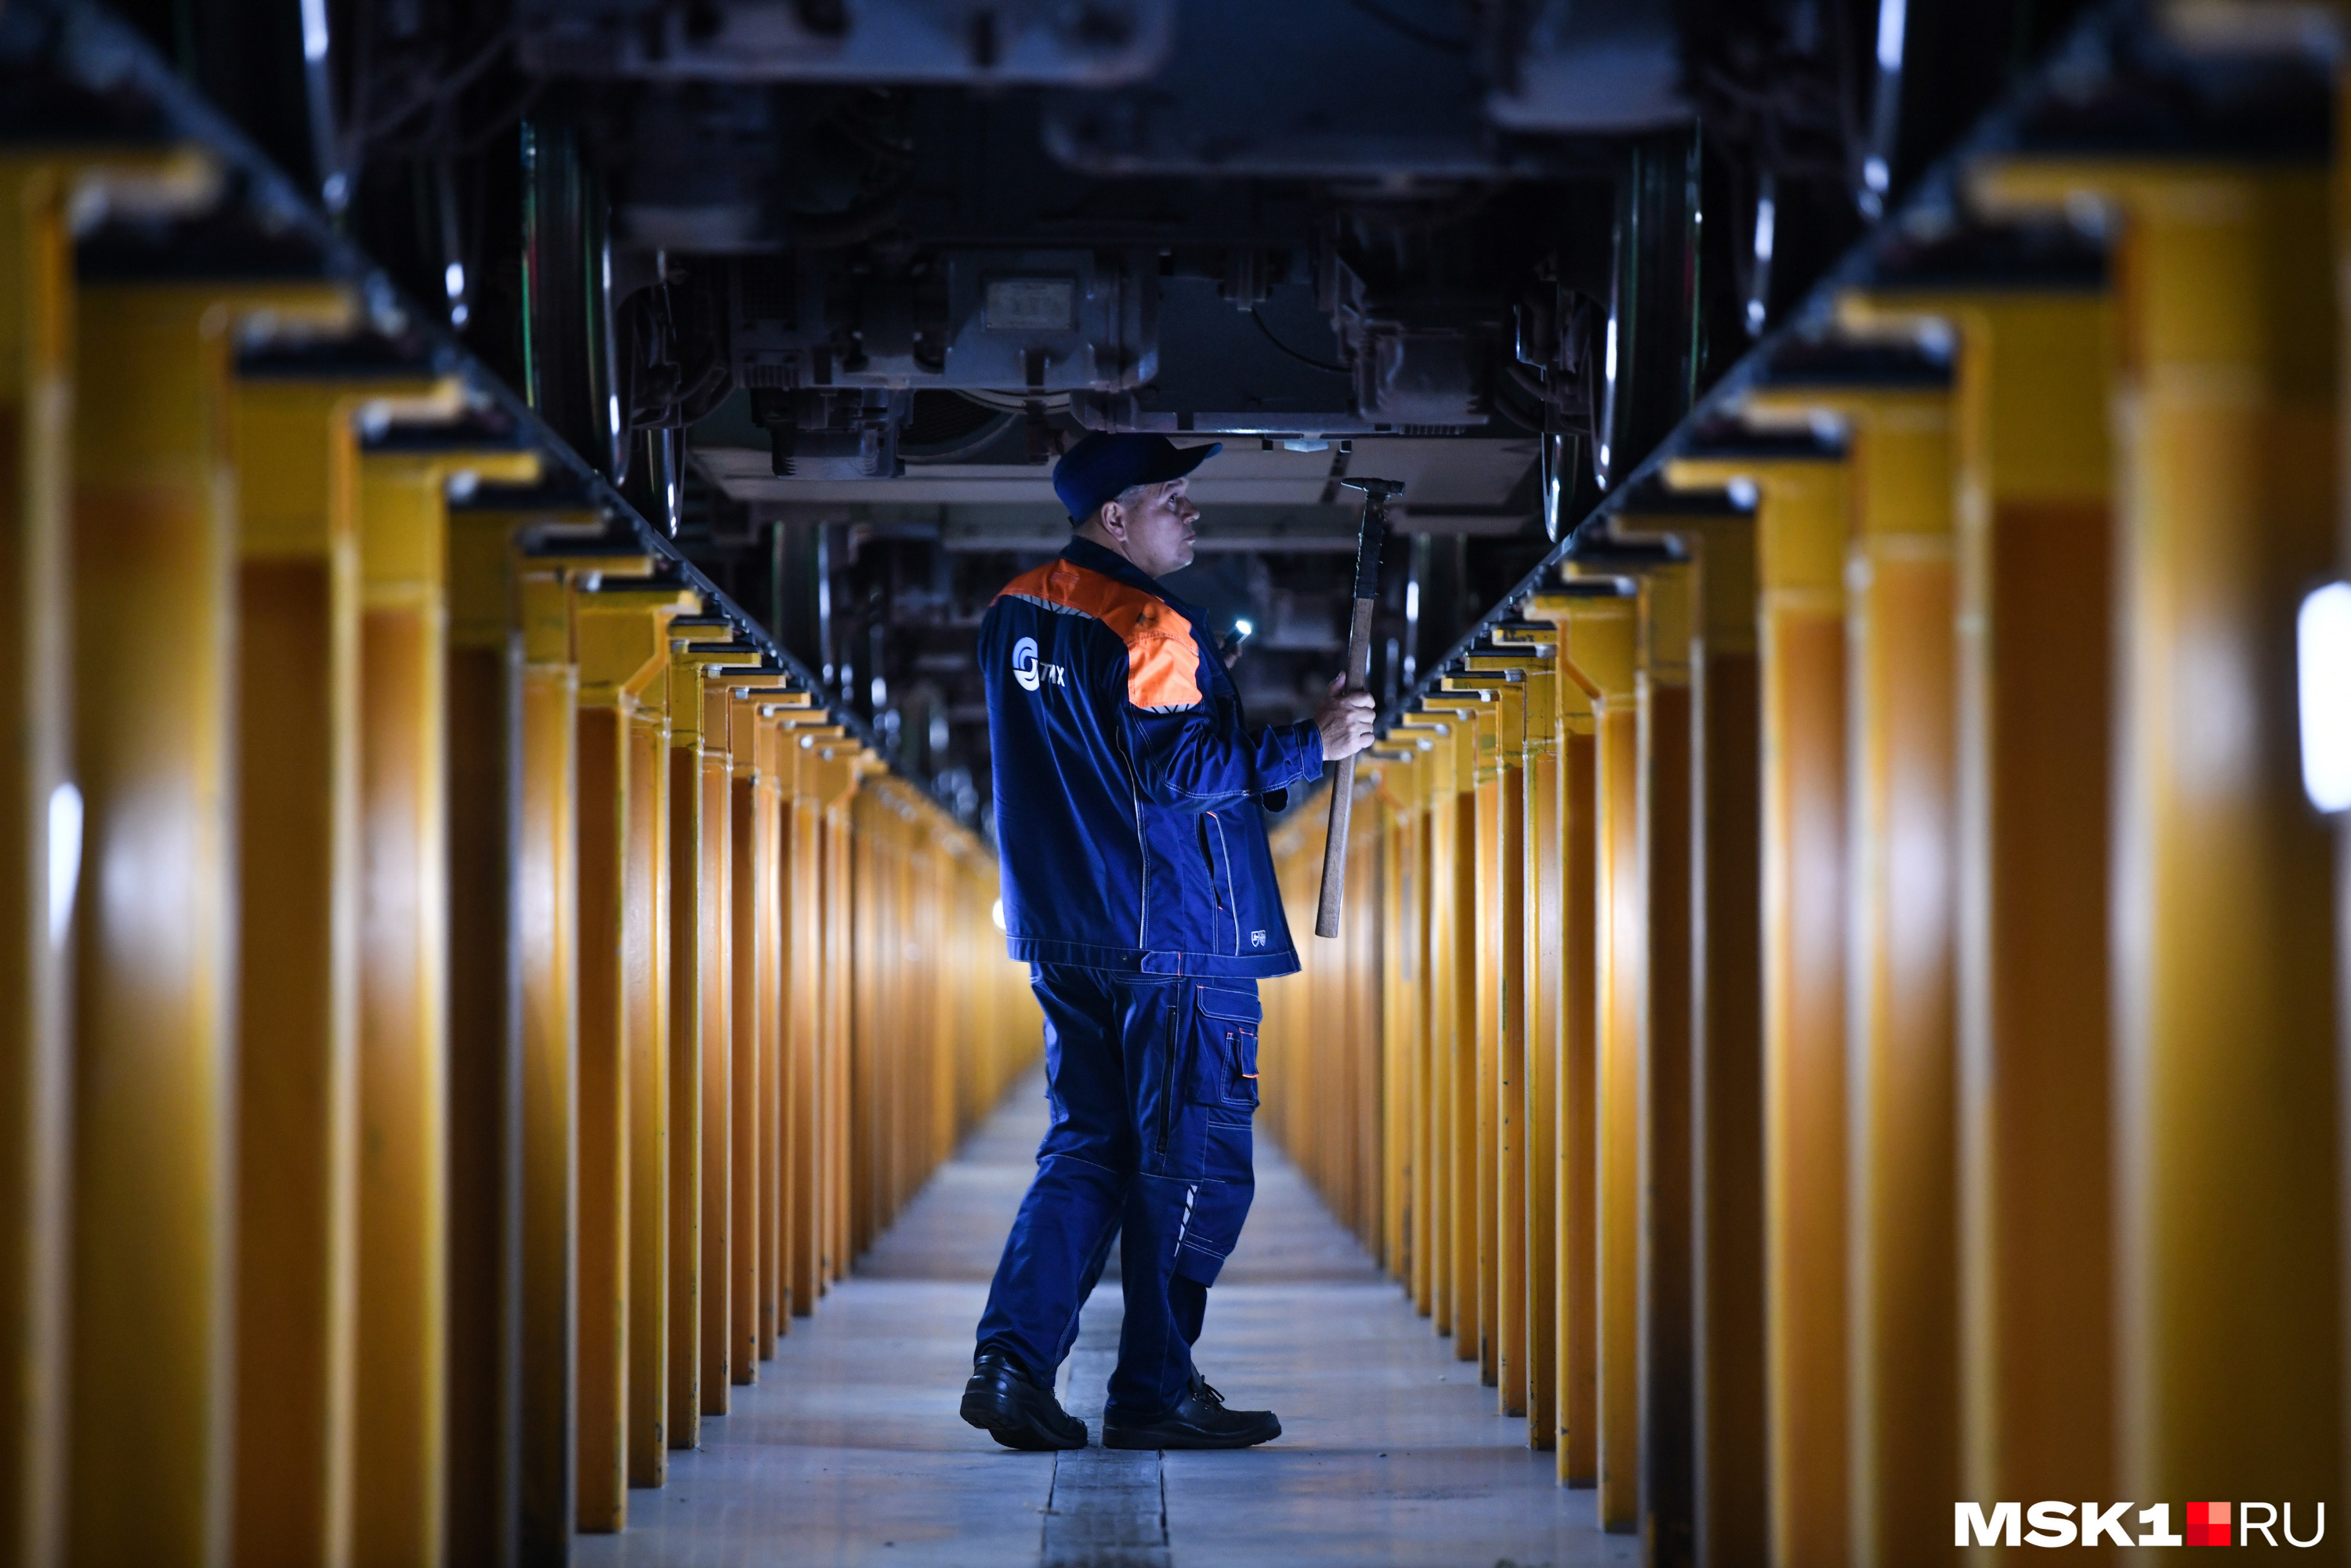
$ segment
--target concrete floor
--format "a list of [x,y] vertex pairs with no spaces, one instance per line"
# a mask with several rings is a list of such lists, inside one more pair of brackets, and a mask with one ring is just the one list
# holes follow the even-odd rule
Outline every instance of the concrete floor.
[[[1213,1293],[1197,1362],[1236,1407],[1274,1407],[1285,1436],[1263,1448],[1228,1453],[1120,1454],[1100,1449],[1057,1458],[1004,1451],[955,1416],[988,1277],[1029,1174],[1043,1120],[1041,1076],[1031,1076],[971,1138],[811,1319],[798,1320],[757,1386],[735,1389],[733,1414],[705,1423],[703,1448],[675,1456],[666,1490],[632,1491],[628,1532],[580,1541],[581,1568],[870,1564],[879,1568],[1232,1568],[1384,1564],[1413,1568],[1573,1568],[1638,1562],[1637,1541],[1596,1531],[1593,1492],[1554,1487],[1551,1456],[1523,1447],[1524,1422],[1496,1416],[1494,1396],[1411,1309],[1275,1148],[1259,1142],[1259,1194],[1242,1242]],[[1117,1285],[1107,1281],[1090,1304],[1064,1380],[1063,1400],[1096,1429],[1118,1317]]]

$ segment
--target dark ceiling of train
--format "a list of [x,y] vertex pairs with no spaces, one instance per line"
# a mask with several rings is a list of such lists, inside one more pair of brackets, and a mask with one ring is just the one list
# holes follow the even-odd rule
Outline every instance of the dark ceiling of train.
[[1685,414],[1699,395],[2067,22],[2075,0],[137,0],[124,9],[370,250],[814,672],[904,770],[985,831],[987,738],[972,638],[996,587],[1068,538],[1050,464],[1085,430],[1150,430],[1226,446],[1197,476],[1202,553],[1170,586],[1250,635],[1235,674],[1256,719],[1299,717],[1343,660],[1357,505],[1345,476],[1401,479],[1374,633],[1373,688],[1391,704]]

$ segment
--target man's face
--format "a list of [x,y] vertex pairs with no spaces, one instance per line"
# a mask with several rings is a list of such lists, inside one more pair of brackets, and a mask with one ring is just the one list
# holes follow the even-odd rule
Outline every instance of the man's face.
[[1187,479],[1180,478],[1153,487],[1137,507],[1130,508],[1114,504],[1104,510],[1104,530],[1119,542],[1128,559],[1149,576],[1161,578],[1189,565],[1194,558],[1198,509],[1188,500]]

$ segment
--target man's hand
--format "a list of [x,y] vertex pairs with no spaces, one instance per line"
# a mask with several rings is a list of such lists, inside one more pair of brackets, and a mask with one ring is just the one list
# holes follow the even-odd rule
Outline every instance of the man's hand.
[[1343,675],[1332,682],[1329,695],[1313,717],[1321,736],[1324,761],[1333,762],[1356,754],[1371,745],[1375,716],[1374,699],[1365,692],[1344,692],[1345,679]]

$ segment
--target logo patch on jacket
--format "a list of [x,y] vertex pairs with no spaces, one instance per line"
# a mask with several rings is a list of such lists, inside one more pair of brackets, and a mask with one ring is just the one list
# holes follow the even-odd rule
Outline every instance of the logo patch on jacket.
[[1059,686],[1067,686],[1065,673],[1061,665],[1040,664],[1038,643],[1034,638],[1023,637],[1016,643],[1011,658],[1012,672],[1016,681],[1023,689],[1033,693],[1039,690],[1042,681],[1048,680]]
[[[1129,658],[1128,697],[1132,706],[1154,713],[1185,711],[1204,702],[1196,678],[1201,656],[1188,620],[1160,599],[1102,574],[1058,559],[1015,578],[998,595],[1021,600],[1058,614],[1091,616],[1109,628],[1125,645]],[[1025,690],[1037,691],[1038,671],[1059,685],[1068,683],[1057,665],[1036,666],[1033,640],[1023,638],[1014,650],[1014,674]],[[1025,648],[1031,673],[1021,674]]]

